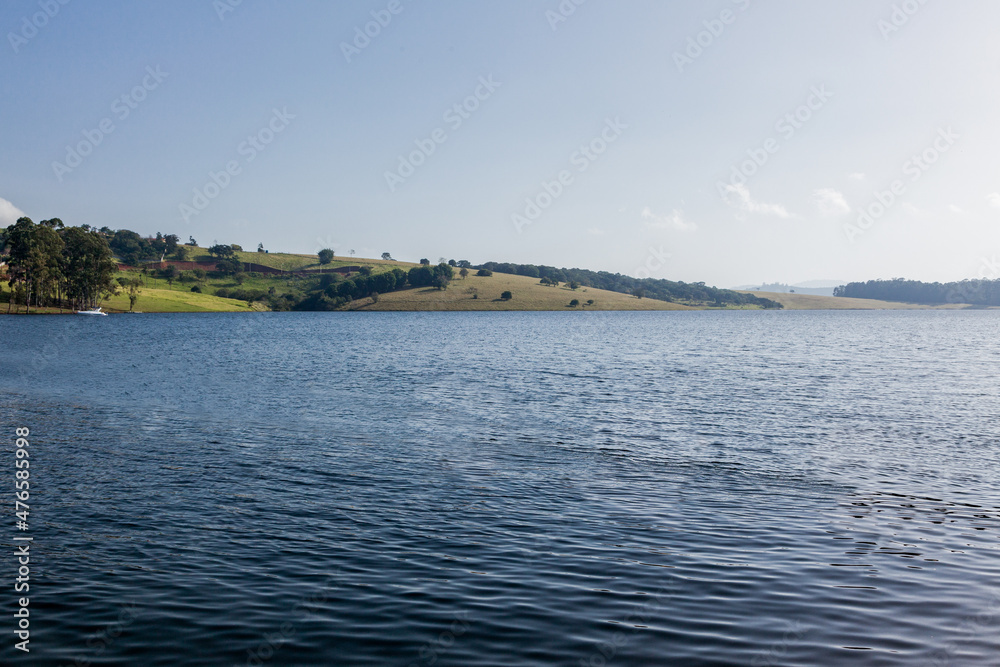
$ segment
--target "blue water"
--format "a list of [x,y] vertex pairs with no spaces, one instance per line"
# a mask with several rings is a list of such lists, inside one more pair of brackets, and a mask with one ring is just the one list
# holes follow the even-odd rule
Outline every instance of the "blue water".
[[[1000,312],[735,312],[658,313],[242,314],[0,318],[0,416],[3,543],[23,534],[13,527],[14,427],[31,429],[31,654],[14,651],[13,617],[0,622],[2,664],[105,665],[988,665],[1000,660],[1000,423]],[[0,557],[0,580],[14,582],[16,563]],[[0,605],[12,610],[16,596],[5,582]]]

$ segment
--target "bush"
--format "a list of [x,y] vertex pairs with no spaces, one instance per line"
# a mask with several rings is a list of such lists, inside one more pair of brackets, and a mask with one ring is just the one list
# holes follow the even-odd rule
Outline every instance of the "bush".
[[202,293],[203,290],[202,290],[201,286],[196,284],[196,285],[192,286],[190,290],[192,292],[198,293]]
[[493,274],[492,270],[486,269],[479,269],[476,275],[480,277],[491,277]]
[[507,301],[507,300],[511,300],[513,297],[512,293],[509,291],[503,291],[501,295],[500,299]]

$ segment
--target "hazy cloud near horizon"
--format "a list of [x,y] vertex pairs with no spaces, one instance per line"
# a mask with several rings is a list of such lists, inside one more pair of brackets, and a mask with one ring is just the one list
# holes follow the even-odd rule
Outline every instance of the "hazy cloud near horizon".
[[5,227],[13,224],[21,217],[25,215],[23,212],[6,199],[0,198],[0,227]]
[[315,252],[320,247],[413,260],[423,257],[544,263],[636,274],[654,250],[668,257],[652,276],[726,286],[767,282],[796,283],[831,276],[860,280],[901,276],[934,281],[974,277],[1000,250],[1000,175],[995,168],[1000,141],[1000,92],[993,84],[1000,61],[1000,3],[978,0],[957,3],[848,0],[836,3],[752,0],[576,2],[553,0],[467,3],[458,0],[250,3],[204,1],[65,3],[37,27],[38,0],[10,0],[0,9],[3,109],[0,222],[19,216],[164,233],[280,251]]

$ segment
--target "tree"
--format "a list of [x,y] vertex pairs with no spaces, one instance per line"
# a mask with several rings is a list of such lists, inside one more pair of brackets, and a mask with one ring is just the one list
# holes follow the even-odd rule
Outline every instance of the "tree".
[[513,297],[512,293],[509,291],[504,291],[501,295],[500,299],[507,301],[511,300]]
[[220,259],[229,259],[235,257],[235,251],[232,245],[216,244],[208,248],[209,255],[217,257]]
[[430,266],[430,260],[426,258],[423,258],[419,260],[419,264],[426,266]]
[[458,267],[460,268],[464,268],[468,269],[472,268],[472,267],[471,263],[467,260],[459,260],[458,263]]
[[456,260],[452,259],[451,259],[447,262],[449,266],[453,267],[457,267],[457,263]]
[[155,239],[149,240],[147,239],[154,253],[161,256],[166,252],[166,243],[161,232],[157,232]]
[[129,299],[130,305],[129,311],[132,312],[137,301],[138,297],[141,293],[141,280],[137,275],[130,278],[118,278],[118,283],[124,288]]
[[434,274],[429,266],[421,265],[421,266],[411,268],[408,274],[408,283],[414,287],[428,286],[432,284],[434,279]]
[[183,246],[177,246],[175,249],[173,254],[174,258],[180,261],[185,261],[188,257],[188,250]]
[[325,265],[329,264],[334,260],[335,254],[333,250],[327,248],[319,251],[318,256],[319,262],[321,265]]
[[176,234],[169,234],[163,237],[165,245],[165,252],[168,254],[175,253],[179,247],[179,243],[180,239]]
[[568,286],[569,286],[571,290],[577,290],[581,285],[579,282],[575,281],[571,281]]
[[262,242],[258,244],[257,252],[260,253],[264,253],[265,251]]
[[235,281],[238,285],[242,285],[246,279],[246,275],[244,272],[240,271],[235,273],[233,277]]
[[109,243],[110,247],[125,264],[132,265],[137,265],[141,259],[157,256],[150,242],[133,231],[123,229],[116,231]]
[[114,285],[113,277],[117,267],[105,235],[93,230],[88,231],[78,227],[68,227],[63,234],[64,244],[63,269],[65,277],[65,291],[73,306],[78,309],[95,307],[102,294],[110,291]]
[[172,286],[173,281],[180,275],[176,267],[172,265],[168,265],[161,273],[162,277],[167,280],[168,284]]
[[230,275],[239,272],[243,265],[235,258],[220,259],[216,264],[216,269],[224,274]]
[[23,293],[26,311],[29,312],[32,301],[38,306],[44,303],[58,300],[58,292],[63,276],[62,256],[64,245],[63,237],[56,231],[57,224],[43,224],[35,225],[28,217],[22,217],[14,224],[6,228],[5,238],[9,253],[7,260],[9,268],[8,285],[19,294]]
[[487,269],[482,269],[478,270],[476,275],[479,277],[490,277],[494,274],[491,270]]
[[381,256],[381,259],[385,261],[392,261],[392,258],[389,252],[383,252]]
[[369,266],[361,266],[359,269],[359,273],[363,276],[370,276],[372,273],[372,268]]
[[189,240],[186,245],[197,247],[198,243],[197,242],[193,237],[194,236],[189,236]]
[[589,306],[593,306],[595,302],[593,299],[590,299],[585,303]]
[[442,262],[438,266],[434,268],[435,275],[442,275],[448,278],[449,280],[453,278],[454,272],[453,268],[446,263]]
[[237,244],[231,244],[231,248],[232,248],[234,252],[243,252],[243,250],[241,246]]
[[469,271],[467,267],[462,267],[459,272],[460,278],[464,279],[469,275]]
[[577,307],[580,305],[580,301],[577,299],[572,299],[569,304],[570,307]]

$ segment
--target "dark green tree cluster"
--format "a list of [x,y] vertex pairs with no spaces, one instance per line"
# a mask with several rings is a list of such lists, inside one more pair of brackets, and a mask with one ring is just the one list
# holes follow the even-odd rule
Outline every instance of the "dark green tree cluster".
[[945,283],[932,283],[897,278],[890,280],[870,280],[866,282],[855,282],[835,288],[834,296],[872,299],[928,305],[956,304],[962,303],[980,306],[1000,306],[1000,280],[976,279]]
[[28,217],[23,217],[0,234],[0,251],[5,252],[8,266],[8,285],[11,289],[8,310],[12,304],[23,305],[28,313],[31,306],[68,306],[72,308],[88,308],[96,306],[107,294],[114,293],[117,288],[112,276],[117,268],[105,233],[92,230],[88,227],[66,227],[60,219],[56,218],[35,224]]
[[454,276],[454,271],[453,267],[446,263],[441,263],[434,267],[424,264],[411,268],[407,276],[409,285],[415,287],[433,286],[439,289],[446,289],[448,285]]
[[144,238],[134,231],[123,229],[114,232],[109,241],[109,245],[114,254],[118,256],[124,264],[135,265],[144,260],[158,260],[165,255],[176,255],[180,249],[178,236],[174,234],[163,235],[158,231],[155,238]]
[[365,275],[360,273],[352,279],[339,281],[322,279],[316,289],[307,294],[303,299],[289,307],[294,310],[309,311],[322,311],[337,310],[352,300],[370,297],[402,289],[407,286],[407,273],[397,267],[389,271]]
[[488,262],[477,267],[481,276],[483,271],[506,273],[547,279],[550,283],[565,283],[646,297],[659,300],[681,302],[693,305],[736,306],[752,305],[770,309],[779,309],[783,306],[775,301],[745,293],[711,287],[702,282],[688,283],[649,278],[641,279],[616,273],[600,272],[575,268],[571,269],[540,265]]

